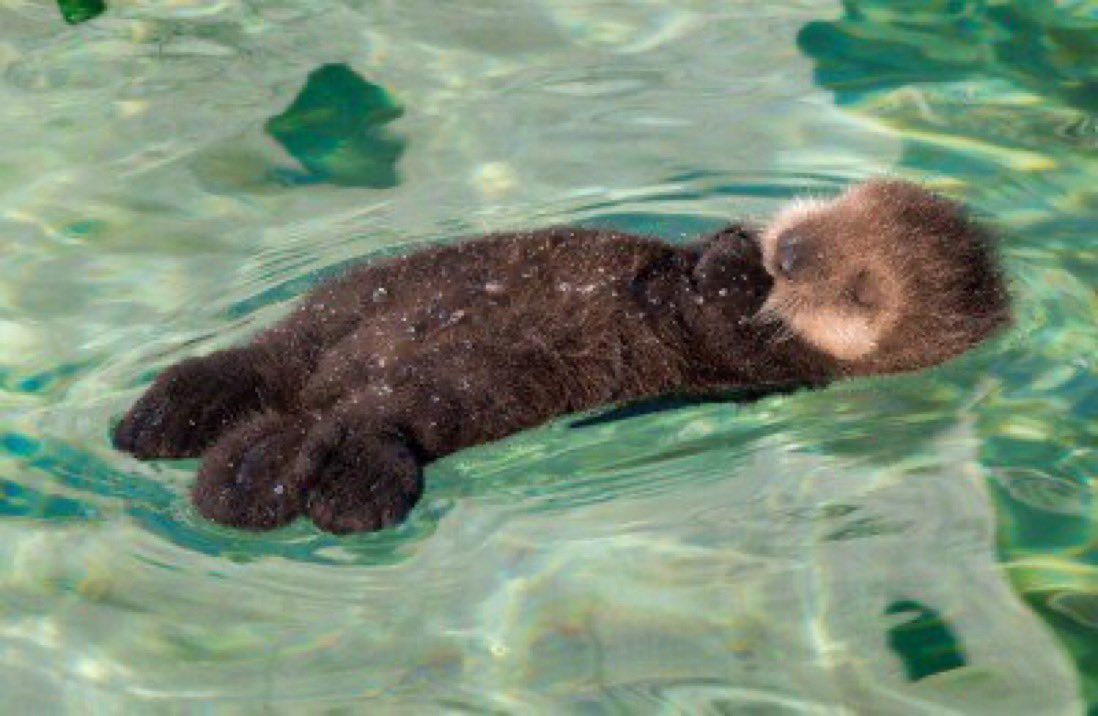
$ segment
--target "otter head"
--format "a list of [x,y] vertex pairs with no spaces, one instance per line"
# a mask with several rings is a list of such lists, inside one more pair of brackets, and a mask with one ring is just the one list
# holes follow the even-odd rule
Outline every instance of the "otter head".
[[861,374],[909,371],[933,365],[963,352],[1009,322],[1009,300],[989,234],[969,218],[961,206],[911,183],[892,180],[874,180],[855,186],[831,201],[801,200],[779,212],[760,239],[764,265],[774,282],[762,314],[778,321],[809,344],[838,361],[844,372]]

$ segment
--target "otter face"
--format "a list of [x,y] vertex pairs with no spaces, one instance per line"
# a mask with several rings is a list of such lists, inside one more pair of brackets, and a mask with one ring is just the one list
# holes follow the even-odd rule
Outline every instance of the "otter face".
[[875,180],[855,186],[833,201],[801,200],[780,211],[760,238],[764,266],[775,282],[761,314],[779,321],[811,345],[843,363],[848,372],[872,373],[911,370],[931,365],[964,351],[1009,321],[1009,302],[987,233],[966,216],[961,206],[907,182]]

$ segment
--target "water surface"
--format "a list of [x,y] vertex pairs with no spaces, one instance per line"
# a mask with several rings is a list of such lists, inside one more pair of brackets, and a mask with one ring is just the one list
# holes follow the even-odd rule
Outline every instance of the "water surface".
[[[289,2],[121,0],[93,20],[70,26],[51,3],[14,1],[0,4],[0,647],[6,703],[26,712],[155,712],[210,705],[239,713],[361,711],[892,713],[1076,714],[1098,705],[1098,593],[1096,247],[1095,9],[1093,3],[659,2]],[[220,528],[200,520],[185,500],[194,461],[142,464],[110,450],[108,428],[157,371],[180,358],[226,346],[274,320],[311,283],[348,262],[470,232],[584,221],[684,238],[733,217],[763,217],[791,195],[835,192],[854,179],[885,172],[925,181],[969,202],[998,226],[1018,300],[1018,328],[965,358],[914,376],[847,384],[746,405],[709,404],[574,427],[568,419],[433,465],[423,503],[400,529],[339,540],[303,524],[260,536]]]

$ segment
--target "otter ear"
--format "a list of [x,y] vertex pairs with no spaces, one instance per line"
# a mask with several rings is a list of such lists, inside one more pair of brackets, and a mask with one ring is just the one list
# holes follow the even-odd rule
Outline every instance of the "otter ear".
[[732,225],[706,238],[697,244],[699,254],[692,276],[694,284],[700,292],[704,292],[708,289],[724,287],[734,284],[770,287],[771,280],[762,263],[762,254],[755,232],[743,225]]

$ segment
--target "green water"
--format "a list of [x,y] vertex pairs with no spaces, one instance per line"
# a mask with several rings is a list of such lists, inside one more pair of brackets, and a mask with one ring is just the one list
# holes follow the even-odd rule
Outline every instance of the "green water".
[[[0,684],[7,713],[340,712],[1046,714],[1098,713],[1098,388],[1098,193],[1098,6],[1093,2],[614,2],[528,2],[120,0],[86,21],[69,25],[54,3],[0,0]],[[924,180],[968,201],[999,228],[1019,306],[1015,330],[960,360],[918,375],[848,384],[747,405],[713,404],[546,427],[432,466],[423,503],[402,528],[337,540],[303,524],[265,535],[242,534],[200,521],[185,500],[195,462],[138,463],[109,449],[108,427],[158,370],[180,358],[230,344],[275,319],[303,289],[348,261],[470,232],[571,221],[615,225],[680,238],[739,216],[761,217],[798,192],[826,193],[877,172]]]

